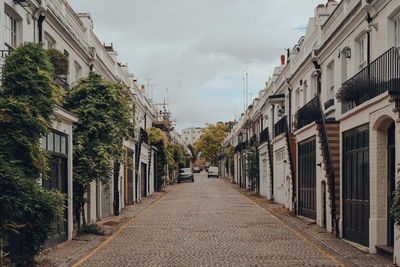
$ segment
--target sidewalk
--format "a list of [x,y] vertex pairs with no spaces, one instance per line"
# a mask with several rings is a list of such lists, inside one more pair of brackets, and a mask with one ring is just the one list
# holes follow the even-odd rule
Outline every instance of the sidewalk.
[[87,255],[129,220],[135,217],[148,207],[167,193],[175,186],[169,185],[164,188],[162,192],[155,192],[150,196],[143,199],[138,203],[127,206],[121,211],[119,216],[111,216],[103,219],[95,223],[105,232],[105,236],[100,236],[92,234],[78,235],[73,238],[73,240],[68,241],[47,250],[39,257],[36,258],[39,263],[39,266],[44,266],[48,267],[53,266],[70,266],[72,265]]
[[[300,218],[295,216],[281,205],[270,201],[264,197],[258,196],[253,192],[246,189],[242,189],[236,184],[231,184],[233,188],[250,199],[275,216],[284,223],[302,235],[312,243],[325,251],[327,251],[346,266],[394,266],[391,259],[389,258],[374,254],[365,253],[344,241],[336,237],[331,233],[315,224],[310,224]],[[228,183],[232,183],[228,180],[224,179]]]

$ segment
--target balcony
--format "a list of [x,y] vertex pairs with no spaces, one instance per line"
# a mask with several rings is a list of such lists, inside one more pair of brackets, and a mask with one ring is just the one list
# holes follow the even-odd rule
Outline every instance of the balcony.
[[306,104],[298,110],[295,116],[297,123],[295,126],[295,129],[298,130],[309,124],[322,118],[321,115],[320,105],[319,101],[318,96],[316,96],[312,99]]
[[265,143],[263,142],[268,142],[269,140],[269,129],[268,127],[262,131],[260,135],[260,144]]
[[371,63],[350,79],[342,84],[342,88],[339,91],[336,97],[342,104],[342,114],[387,91],[391,94],[400,94],[400,58],[398,50],[394,47],[387,51]]
[[5,58],[13,51],[11,50],[0,50],[0,85],[1,87],[1,82],[2,72],[3,66],[5,62]]
[[55,84],[60,87],[63,88],[66,93],[69,93],[70,89],[70,85],[64,80],[59,77],[55,76],[53,79]]
[[288,125],[287,120],[287,116],[283,116],[274,126],[275,132],[275,137],[279,136],[281,134],[286,132],[287,130]]
[[145,143],[147,144],[148,142],[148,135],[146,130],[142,128],[140,128],[140,140]]

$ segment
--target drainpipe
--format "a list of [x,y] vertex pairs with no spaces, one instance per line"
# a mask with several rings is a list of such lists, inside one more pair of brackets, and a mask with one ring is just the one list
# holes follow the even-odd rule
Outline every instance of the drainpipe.
[[[289,115],[289,131],[291,134],[292,130],[292,88],[290,86],[288,87],[289,97],[289,101],[288,105],[289,105],[288,109]],[[289,83],[287,84],[289,85]]]
[[42,27],[43,25],[43,21],[44,21],[46,17],[45,16],[41,14],[38,19],[38,28],[39,42],[42,42],[43,40],[43,31]]
[[371,32],[371,24],[372,20],[371,16],[369,12],[367,12],[367,14],[365,18],[368,24],[367,31],[367,56],[368,76],[369,79],[370,75],[370,62],[371,46],[371,42],[370,38]]
[[275,114],[275,106],[276,105],[272,104],[272,135],[274,139],[275,135],[275,120],[274,118]]

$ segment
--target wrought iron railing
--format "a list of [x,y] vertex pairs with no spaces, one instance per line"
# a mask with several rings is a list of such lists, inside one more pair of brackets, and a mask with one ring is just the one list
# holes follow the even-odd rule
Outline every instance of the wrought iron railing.
[[13,51],[11,50],[0,50],[0,87],[1,85],[2,71],[5,60],[5,58]]
[[69,92],[70,90],[70,85],[64,80],[57,76],[56,75],[53,79],[55,84],[60,87],[61,87],[66,91],[64,92]]
[[268,127],[266,128],[265,129],[261,131],[260,136],[260,144],[268,141],[269,139],[269,129]]
[[312,99],[306,104],[298,110],[295,116],[296,118],[295,128],[296,130],[300,129],[309,124],[313,122],[321,119],[321,112],[320,107],[319,100],[318,96],[316,96]]
[[337,99],[342,102],[342,114],[371,99],[387,91],[391,94],[400,94],[400,57],[398,49],[394,47],[387,51],[371,63],[350,79],[342,84],[342,86],[337,95]]
[[146,130],[142,128],[140,128],[140,138],[142,142],[147,143],[148,143],[148,135]]
[[279,136],[281,134],[286,132],[288,124],[287,121],[287,116],[285,116],[281,118],[274,126],[275,133],[275,137]]

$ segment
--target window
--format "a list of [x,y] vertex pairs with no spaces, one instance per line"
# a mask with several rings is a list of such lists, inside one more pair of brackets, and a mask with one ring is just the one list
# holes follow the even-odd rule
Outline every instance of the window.
[[398,17],[394,19],[394,24],[395,42],[395,46],[398,48],[400,48],[400,16],[398,16]]
[[332,61],[332,62],[328,64],[327,71],[327,100],[333,99],[334,97],[334,61]]
[[365,34],[358,42],[359,48],[359,68],[360,70],[364,68],[366,66],[367,56],[367,38]]
[[51,131],[48,135],[42,138],[41,139],[41,147],[46,150],[54,153],[67,155],[67,136],[57,132],[53,131]]
[[17,20],[7,13],[5,13],[4,31],[5,35],[5,40],[6,44],[11,45],[9,46],[16,47],[17,45]]
[[54,43],[53,39],[46,35],[44,39],[44,47],[45,49],[49,49],[54,48],[55,45],[55,41]]
[[80,79],[81,75],[81,66],[77,63],[75,63],[74,68],[74,75],[75,81],[78,81]]
[[300,107],[300,91],[298,88],[295,93],[295,102],[296,112]]

